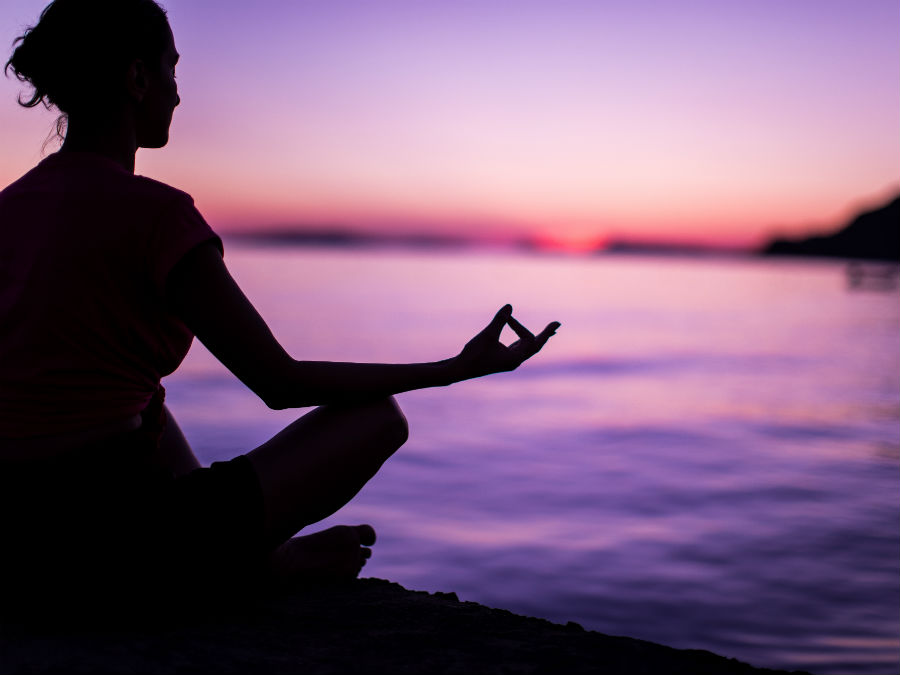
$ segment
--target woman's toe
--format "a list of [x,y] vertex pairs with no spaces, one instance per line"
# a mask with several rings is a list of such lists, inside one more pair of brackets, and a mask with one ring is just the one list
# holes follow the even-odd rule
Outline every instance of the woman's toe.
[[376,534],[374,529],[371,525],[363,524],[355,527],[361,544],[365,546],[370,546],[374,544],[376,540]]

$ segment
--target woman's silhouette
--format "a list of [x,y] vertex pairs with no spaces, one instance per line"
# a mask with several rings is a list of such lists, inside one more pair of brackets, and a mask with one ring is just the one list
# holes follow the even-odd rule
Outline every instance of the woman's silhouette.
[[[542,347],[559,326],[554,322],[535,336],[517,322],[506,305],[456,356],[440,362],[396,365],[297,361],[287,354],[227,271],[220,242],[184,192],[133,174],[136,149],[166,146],[173,112],[180,101],[174,76],[178,55],[165,13],[153,0],[54,0],[18,41],[6,68],[35,89],[25,106],[52,105],[62,111],[63,147],[0,193],[0,519],[5,545],[1,586],[31,607],[59,606],[65,597],[131,602],[240,587],[249,579],[356,577],[376,538],[371,526],[342,526],[300,538],[292,535],[333,513],[353,497],[407,438],[406,420],[391,395],[515,369]],[[164,402],[160,380],[182,361],[194,335],[271,408],[318,406],[260,446],[232,460],[202,469]],[[498,341],[503,326],[510,325],[520,339],[507,348]]]

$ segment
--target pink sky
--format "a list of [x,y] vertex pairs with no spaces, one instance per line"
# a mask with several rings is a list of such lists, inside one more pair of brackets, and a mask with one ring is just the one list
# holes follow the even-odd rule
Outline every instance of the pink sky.
[[[137,170],[190,192],[212,225],[222,231],[279,225],[338,225],[394,231],[533,234],[574,243],[612,236],[702,240],[721,243],[757,243],[773,232],[796,234],[839,223],[859,207],[879,203],[900,190],[900,57],[900,11],[895,0],[747,1],[495,1],[489,0],[248,2],[171,0],[166,4],[182,58],[178,71],[181,100],[167,149],[138,152]],[[37,162],[54,117],[48,111],[19,109],[14,99],[22,87],[13,79],[0,80],[0,185],[9,183]],[[0,34],[6,45],[40,14],[44,1],[5,0],[0,10]]]

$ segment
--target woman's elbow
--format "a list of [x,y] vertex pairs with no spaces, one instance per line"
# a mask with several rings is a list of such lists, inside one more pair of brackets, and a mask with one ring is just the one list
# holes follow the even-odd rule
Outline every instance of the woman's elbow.
[[272,410],[283,410],[294,406],[289,405],[283,398],[260,395],[260,398],[267,407]]
[[325,397],[321,396],[317,397],[306,391],[299,391],[295,389],[276,388],[256,389],[253,390],[268,408],[272,410],[282,410],[292,408],[301,408],[310,407],[327,404],[334,402]]
[[247,383],[249,387],[268,408],[274,410],[282,410],[293,407],[300,407],[296,401],[292,401],[288,395],[287,391],[283,388],[267,382],[258,382],[251,384]]

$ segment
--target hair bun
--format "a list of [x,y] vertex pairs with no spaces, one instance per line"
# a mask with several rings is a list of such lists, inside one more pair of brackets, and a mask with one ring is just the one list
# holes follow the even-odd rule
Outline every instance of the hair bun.
[[27,29],[14,42],[15,48],[5,67],[5,73],[11,70],[18,80],[31,84],[34,90],[29,100],[19,95],[20,106],[33,107],[41,103],[48,107],[55,106],[66,115],[77,109],[89,109],[105,103],[118,85],[115,79],[133,58],[159,58],[170,34],[165,11],[153,0],[53,0],[42,12],[36,25]]

